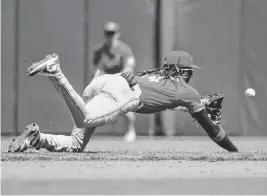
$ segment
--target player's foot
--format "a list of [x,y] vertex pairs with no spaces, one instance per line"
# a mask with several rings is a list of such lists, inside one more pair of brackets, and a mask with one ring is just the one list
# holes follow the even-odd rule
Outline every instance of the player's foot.
[[37,75],[53,76],[59,69],[59,62],[58,55],[54,54],[50,54],[52,55],[47,55],[44,59],[40,61],[35,63],[28,68],[27,72],[28,76],[33,76],[39,74]]
[[29,148],[33,148],[33,147],[37,148],[40,143],[40,130],[37,124],[33,123],[34,124],[27,125],[25,129],[21,134],[20,136],[13,140],[9,147],[8,152],[22,152],[28,149]]
[[124,141],[129,142],[134,142],[136,139],[136,132],[134,128],[130,128],[127,133],[126,133],[124,137]]

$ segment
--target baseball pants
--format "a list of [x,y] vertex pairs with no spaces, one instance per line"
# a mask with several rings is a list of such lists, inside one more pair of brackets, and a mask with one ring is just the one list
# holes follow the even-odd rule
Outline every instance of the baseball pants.
[[108,75],[104,75],[93,79],[91,83],[85,89],[82,97],[78,95],[62,72],[60,71],[54,75],[56,76],[49,76],[50,80],[65,102],[74,121],[74,126],[70,136],[47,134],[41,133],[40,148],[44,148],[52,152],[82,152],[86,146],[95,130],[96,127],[105,125],[114,121],[120,116],[130,111],[134,111],[139,105],[139,98],[141,91],[138,85],[137,85],[131,89],[125,79],[120,74]]

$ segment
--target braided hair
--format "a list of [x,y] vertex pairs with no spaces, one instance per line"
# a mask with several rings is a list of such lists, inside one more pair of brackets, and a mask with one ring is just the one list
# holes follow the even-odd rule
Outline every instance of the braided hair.
[[178,64],[167,64],[165,59],[164,67],[160,68],[138,72],[139,76],[152,75],[154,75],[162,77],[162,79],[169,79],[173,81],[176,84],[178,80],[176,79],[180,78],[183,78],[187,84],[190,80],[193,74],[193,68],[191,67],[182,67],[184,66],[179,64],[180,60],[180,57],[177,63]]

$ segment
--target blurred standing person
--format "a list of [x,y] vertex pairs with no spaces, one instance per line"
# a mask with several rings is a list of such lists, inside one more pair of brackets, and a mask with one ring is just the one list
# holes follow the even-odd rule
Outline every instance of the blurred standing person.
[[[106,74],[114,74],[131,71],[132,72],[134,71],[135,63],[135,58],[130,47],[125,43],[119,40],[120,36],[119,25],[114,22],[107,22],[104,26],[104,35],[105,41],[102,43],[96,45],[94,49],[93,60],[94,71],[93,73],[95,77]],[[128,123],[128,130],[124,137],[124,140],[130,142],[134,141],[136,139],[135,122],[135,115],[133,112],[125,113]]]

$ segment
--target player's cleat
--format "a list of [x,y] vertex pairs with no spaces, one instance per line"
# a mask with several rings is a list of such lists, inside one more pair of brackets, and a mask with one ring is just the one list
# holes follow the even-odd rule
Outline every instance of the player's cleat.
[[29,125],[25,127],[25,130],[21,133],[22,134],[15,139],[14,138],[8,149],[8,152],[22,152],[28,149],[29,148],[34,148],[32,147],[38,148],[38,147],[40,144],[40,130],[38,125],[34,123]]
[[57,54],[50,54],[52,55],[47,55],[44,59],[40,61],[35,63],[28,68],[27,72],[28,76],[33,76],[39,74],[37,75],[53,76],[59,69],[59,59]]

